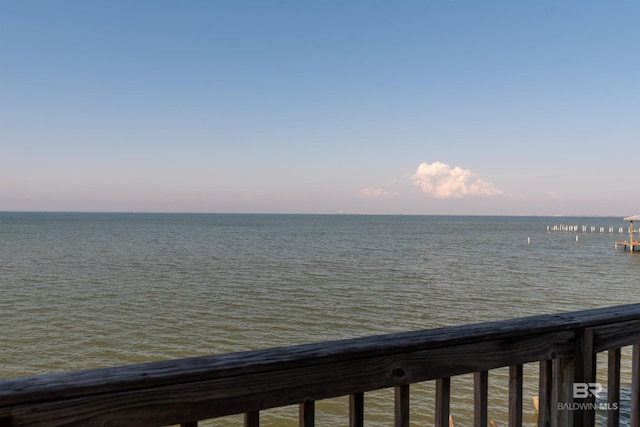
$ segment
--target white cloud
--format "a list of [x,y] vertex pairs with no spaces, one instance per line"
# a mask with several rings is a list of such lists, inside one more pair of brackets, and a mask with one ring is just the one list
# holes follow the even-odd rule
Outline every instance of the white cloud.
[[559,197],[558,193],[554,192],[555,191],[550,191],[549,193],[548,191],[549,198],[554,199],[558,199]]
[[502,195],[503,191],[497,188],[490,183],[479,178],[469,170],[458,167],[453,167],[441,162],[435,162],[431,164],[424,162],[419,165],[417,170],[412,177],[412,181],[425,193],[437,198],[461,198],[466,196],[475,195],[493,196]]
[[372,198],[388,197],[391,194],[386,190],[382,188],[367,187],[361,190],[360,191],[360,195],[363,197]]

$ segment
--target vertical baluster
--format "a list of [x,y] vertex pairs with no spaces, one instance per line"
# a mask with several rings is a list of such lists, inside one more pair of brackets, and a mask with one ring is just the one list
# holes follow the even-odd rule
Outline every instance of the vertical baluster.
[[395,387],[395,420],[394,427],[409,427],[409,385],[401,385]]
[[436,400],[435,423],[435,427],[449,427],[450,407],[450,377],[436,379]]
[[244,414],[244,427],[259,427],[260,423],[260,415],[259,411],[252,411]]
[[558,409],[558,404],[561,403],[565,404],[573,402],[573,382],[575,366],[573,358],[559,358],[553,360],[552,364],[553,374],[553,391],[551,405],[556,416],[556,427],[571,427],[573,424],[573,411],[564,409],[562,410]]
[[539,385],[538,414],[538,427],[546,427],[551,425],[551,407],[553,383],[552,366],[552,360],[540,360]]
[[632,360],[632,376],[631,399],[631,427],[640,427],[640,344],[633,345]]
[[522,427],[523,396],[523,365],[510,366],[509,371],[509,427]]
[[364,393],[357,393],[349,396],[349,427],[364,427]]
[[619,410],[618,406],[620,401],[620,372],[621,368],[620,364],[621,356],[621,348],[608,350],[608,399],[607,422],[607,427],[619,427]]
[[[574,372],[574,381],[578,383],[594,383],[596,379],[596,356],[594,350],[594,336],[592,328],[585,328],[578,331],[576,335],[576,345],[574,359],[575,359]],[[595,424],[595,410],[592,408],[587,408],[573,412],[574,427],[593,427]],[[580,403],[591,404],[595,404],[594,396],[590,396],[581,400]]]
[[299,427],[314,427],[315,423],[315,401],[311,400],[307,400],[299,405]]
[[487,427],[488,413],[488,371],[474,372],[474,427]]

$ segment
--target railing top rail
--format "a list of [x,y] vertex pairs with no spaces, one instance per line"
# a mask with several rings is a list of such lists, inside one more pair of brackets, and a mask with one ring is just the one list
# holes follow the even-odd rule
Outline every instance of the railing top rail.
[[640,303],[618,306],[554,314],[548,314],[474,324],[376,336],[218,355],[154,362],[118,367],[113,367],[9,379],[0,381],[0,408],[49,400],[54,396],[58,399],[92,395],[209,380],[316,365],[351,361],[377,356],[384,356],[498,339],[506,339],[610,324],[640,319]]

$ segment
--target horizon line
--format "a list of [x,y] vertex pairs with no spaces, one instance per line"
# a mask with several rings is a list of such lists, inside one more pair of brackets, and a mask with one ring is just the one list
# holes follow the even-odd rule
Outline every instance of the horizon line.
[[631,216],[629,215],[608,215],[586,214],[458,214],[436,213],[386,213],[364,212],[319,212],[315,213],[303,212],[244,212],[222,211],[217,212],[177,211],[112,211],[90,210],[0,210],[0,213],[59,214],[127,214],[131,215],[142,214],[193,215],[289,215],[329,216],[332,215],[355,216],[448,216],[471,217],[534,217],[557,218],[623,218]]

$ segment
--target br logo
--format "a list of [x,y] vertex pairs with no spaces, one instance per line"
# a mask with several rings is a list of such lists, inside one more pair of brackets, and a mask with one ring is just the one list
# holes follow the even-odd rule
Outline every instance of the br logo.
[[573,398],[587,398],[592,396],[598,398],[603,389],[602,385],[599,383],[573,383]]

